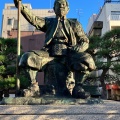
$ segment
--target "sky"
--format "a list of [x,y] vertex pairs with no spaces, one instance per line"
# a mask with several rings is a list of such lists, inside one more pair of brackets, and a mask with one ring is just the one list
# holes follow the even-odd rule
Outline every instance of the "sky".
[[[70,9],[69,13],[67,14],[67,18],[77,18],[82,25],[83,28],[86,33],[86,30],[88,22],[89,19],[92,14],[97,14],[99,11],[101,6],[102,7],[104,3],[104,0],[68,0],[69,5]],[[30,3],[33,9],[48,9],[53,8],[53,6],[54,0],[22,0],[22,3]],[[6,3],[13,3],[13,0],[0,0],[0,28],[1,30],[2,16],[3,11],[5,4]]]

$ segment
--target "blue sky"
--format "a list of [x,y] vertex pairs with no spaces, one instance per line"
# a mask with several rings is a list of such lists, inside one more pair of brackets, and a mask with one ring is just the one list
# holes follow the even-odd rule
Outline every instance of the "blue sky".
[[[77,18],[79,20],[83,27],[84,31],[86,31],[87,24],[90,17],[93,13],[98,13],[99,10],[102,5],[103,7],[104,0],[68,0],[70,8],[70,10],[67,16],[67,18]],[[53,8],[53,6],[54,0],[22,0],[22,3],[31,3],[33,9],[46,9]],[[13,0],[1,0],[0,3],[0,28],[1,30],[2,14],[4,7],[5,3],[13,3]],[[78,16],[78,12],[80,13]]]

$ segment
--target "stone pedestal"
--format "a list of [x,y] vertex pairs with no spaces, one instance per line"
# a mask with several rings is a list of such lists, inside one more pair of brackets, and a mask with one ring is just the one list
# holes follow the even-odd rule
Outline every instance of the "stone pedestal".
[[104,102],[100,99],[89,98],[87,99],[80,99],[68,98],[62,97],[48,96],[45,96],[37,98],[31,97],[23,97],[9,98],[11,97],[7,98],[8,97],[4,98],[3,99],[1,102],[2,105],[49,105],[47,104],[52,105],[50,104],[57,105],[70,105],[85,104],[97,104],[102,103]]

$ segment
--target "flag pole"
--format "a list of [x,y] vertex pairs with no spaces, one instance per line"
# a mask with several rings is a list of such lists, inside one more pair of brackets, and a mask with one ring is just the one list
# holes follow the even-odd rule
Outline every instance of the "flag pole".
[[17,93],[18,93],[20,89],[20,85],[19,74],[19,69],[18,65],[19,61],[20,53],[21,39],[20,36],[21,38],[20,31],[21,31],[20,28],[20,21],[21,7],[21,0],[18,0],[18,25],[17,38],[17,59],[16,72],[16,79],[17,77],[16,82],[16,87]]

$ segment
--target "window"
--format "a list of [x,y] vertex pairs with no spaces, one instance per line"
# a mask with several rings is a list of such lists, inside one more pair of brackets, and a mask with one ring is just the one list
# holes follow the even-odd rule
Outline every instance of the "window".
[[104,0],[107,2],[111,2],[111,0]]
[[15,10],[18,9],[14,6],[11,6],[10,8],[11,10]]
[[12,25],[12,19],[8,19],[8,25]]
[[120,11],[111,11],[111,15],[120,15]]

